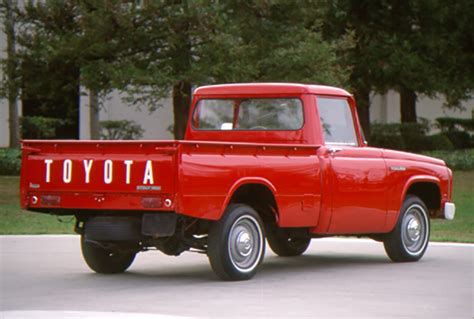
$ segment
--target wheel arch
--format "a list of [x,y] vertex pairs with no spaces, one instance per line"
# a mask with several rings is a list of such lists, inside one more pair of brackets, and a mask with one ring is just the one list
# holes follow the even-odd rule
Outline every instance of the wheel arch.
[[400,199],[400,209],[403,204],[404,200],[410,195],[414,195],[421,199],[424,202],[428,209],[431,217],[437,216],[441,209],[441,192],[440,181],[438,178],[431,176],[414,176],[408,180],[404,187],[402,195]]
[[278,206],[276,198],[277,191],[274,185],[269,181],[263,178],[255,177],[247,177],[239,180],[233,184],[227,196],[221,209],[221,216],[229,205],[233,203],[240,203],[249,205],[256,210],[264,222],[273,221],[278,221]]

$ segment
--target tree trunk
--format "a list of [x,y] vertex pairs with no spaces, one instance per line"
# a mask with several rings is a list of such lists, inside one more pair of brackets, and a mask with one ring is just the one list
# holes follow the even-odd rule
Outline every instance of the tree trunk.
[[15,18],[13,12],[17,5],[16,1],[12,0],[4,0],[3,4],[5,8],[5,15],[4,28],[7,40],[7,57],[6,68],[7,90],[9,109],[9,142],[11,148],[19,148],[20,140],[19,117],[18,104],[17,99],[19,92],[17,80],[17,67],[16,48],[15,25]]
[[100,138],[100,131],[99,114],[99,110],[98,95],[96,91],[92,89],[89,92],[89,97],[90,131],[90,139],[95,140],[99,140]]
[[368,143],[370,140],[370,136],[371,132],[370,127],[370,90],[366,89],[362,89],[358,88],[355,93],[355,97],[357,104],[357,111],[359,119],[363,132],[365,138]]
[[19,116],[17,99],[15,98],[9,97],[9,132],[10,136],[9,143],[11,148],[19,148],[20,144],[20,137]]
[[174,135],[175,139],[183,139],[185,133],[188,117],[191,101],[192,91],[192,87],[190,82],[183,80],[176,83],[173,87],[173,99],[174,121]]
[[412,90],[405,87],[400,88],[400,99],[401,121],[403,123],[417,123],[416,102],[417,98],[416,93]]

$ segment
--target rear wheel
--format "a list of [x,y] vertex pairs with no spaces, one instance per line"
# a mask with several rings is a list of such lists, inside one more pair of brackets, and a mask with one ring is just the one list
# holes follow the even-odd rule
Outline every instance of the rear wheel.
[[402,206],[397,224],[392,232],[387,235],[384,240],[384,246],[387,254],[391,260],[397,262],[418,261],[424,254],[428,245],[430,232],[430,224],[428,214],[428,209],[422,200],[416,196],[408,195]]
[[110,274],[121,273],[128,269],[131,264],[132,264],[137,253],[121,252],[106,249],[93,242],[87,241],[85,240],[84,236],[81,236],[81,245],[83,257],[89,267],[95,272],[105,274]]
[[265,238],[261,219],[255,210],[248,205],[240,204],[234,204],[229,206],[221,219],[213,224],[209,232],[208,247],[207,251],[211,266],[216,274],[223,280],[246,280],[251,278],[255,275],[257,268],[263,259],[265,248]]
[[302,255],[307,249],[311,241],[311,238],[293,238],[277,232],[269,232],[267,236],[267,240],[269,245],[273,252],[279,256],[284,257],[289,257]]

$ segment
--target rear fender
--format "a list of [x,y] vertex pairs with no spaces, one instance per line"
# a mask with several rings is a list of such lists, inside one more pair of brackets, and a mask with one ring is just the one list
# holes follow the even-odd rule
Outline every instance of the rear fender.
[[275,187],[271,182],[264,178],[258,177],[245,177],[238,180],[233,184],[228,192],[220,212],[219,219],[221,218],[233,197],[237,190],[238,190],[243,186],[251,184],[257,184],[262,185],[268,188],[272,193],[276,202],[277,191]]

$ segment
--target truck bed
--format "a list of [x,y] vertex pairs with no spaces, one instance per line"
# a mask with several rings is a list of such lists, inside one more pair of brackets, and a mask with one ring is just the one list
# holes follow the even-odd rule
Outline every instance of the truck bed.
[[[23,142],[23,163],[21,175],[21,207],[34,211],[58,214],[75,214],[82,211],[113,212],[173,211],[191,217],[216,221],[221,217],[233,194],[240,186],[249,183],[266,187],[273,192],[279,209],[279,225],[288,227],[317,226],[321,202],[319,161],[316,155],[318,145],[192,141],[34,141],[28,140]],[[290,181],[299,181],[297,187]]]

